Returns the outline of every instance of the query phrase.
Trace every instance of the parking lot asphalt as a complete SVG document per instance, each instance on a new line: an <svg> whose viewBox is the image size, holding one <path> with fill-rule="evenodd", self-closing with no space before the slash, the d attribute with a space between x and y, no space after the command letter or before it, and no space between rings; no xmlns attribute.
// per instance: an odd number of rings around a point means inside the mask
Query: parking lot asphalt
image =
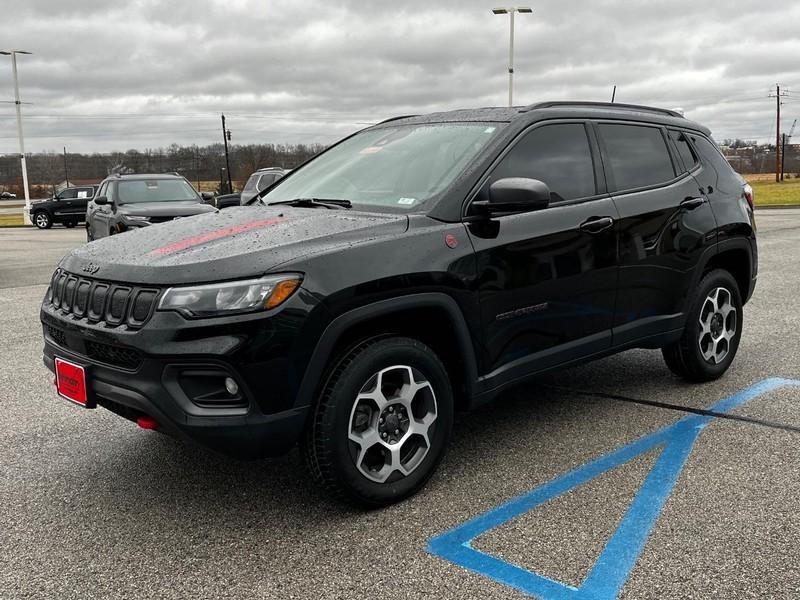
<svg viewBox="0 0 800 600"><path fill-rule="evenodd" d="M476 412L457 415L453 443L438 473L420 494L396 506L364 513L331 502L314 488L295 450L283 458L241 463L144 431L104 410L85 411L56 398L49 373L42 365L38 306L58 257L83 240L83 230L0 229L0 484L0 598L514 598L536 593L532 587L503 581L504 564L521 568L562 591L561 597L605 597L617 595L601 584L617 577L622 598L800 598L800 564L797 541L800 534L800 386L778 385L712 417L687 411L707 409L725 398L742 398L740 391L769 378L800 379L800 321L797 297L800 286L800 210L759 211L760 278L754 299L746 306L743 342L730 372L718 382L690 386L669 374L658 351L636 350L539 378ZM493 558L470 570L428 548L431 540L518 497L547 491L552 483L564 480L682 419L699 419L629 460L616 462L590 479L475 535L469 547ZM588 587L592 572L608 575ZM666 455L682 450L684 462Z"/></svg>

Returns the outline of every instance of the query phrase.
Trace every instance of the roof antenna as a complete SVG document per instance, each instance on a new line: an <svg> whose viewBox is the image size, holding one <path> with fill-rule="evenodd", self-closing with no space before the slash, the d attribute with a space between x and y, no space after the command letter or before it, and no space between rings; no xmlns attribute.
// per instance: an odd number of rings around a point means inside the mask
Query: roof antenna
<svg viewBox="0 0 800 600"><path fill-rule="evenodd" d="M615 101L616 90L617 86L615 85L614 84L612 92L611 103L614 103Z"/></svg>

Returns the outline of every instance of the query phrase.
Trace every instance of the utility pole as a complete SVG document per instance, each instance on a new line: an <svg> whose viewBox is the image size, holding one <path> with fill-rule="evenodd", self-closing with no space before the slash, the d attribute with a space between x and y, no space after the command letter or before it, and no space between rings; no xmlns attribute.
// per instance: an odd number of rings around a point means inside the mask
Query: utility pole
<svg viewBox="0 0 800 600"><path fill-rule="evenodd" d="M787 95L785 91L781 93L780 85L776 83L776 90L774 96L776 99L776 146L775 169L775 177L776 182L781 182L781 147L782 143L780 114L781 106L781 98ZM771 93L769 97L774 97Z"/></svg>
<svg viewBox="0 0 800 600"><path fill-rule="evenodd" d="M617 86L615 85L614 84L612 92L611 103L613 103L615 102L615 98Z"/></svg>
<svg viewBox="0 0 800 600"><path fill-rule="evenodd" d="M233 193L231 173L229 162L229 155L228 142L231 138L231 131L226 129L226 122L224 114L221 115L223 136L225 155L226 167L227 173L228 193Z"/></svg>
<svg viewBox="0 0 800 600"><path fill-rule="evenodd" d="M4 55L11 56L13 77L15 92L15 102L17 122L19 145L24 194L25 198L25 206L23 214L23 222L27 225L31 225L30 214L30 198L25 153L21 109L21 104L19 92L16 54L24 54L29 55L33 53L22 50L2 50L0 55Z"/></svg>
<svg viewBox="0 0 800 600"><path fill-rule="evenodd" d="M509 86L508 92L509 100L508 99L509 107L513 107L513 82L514 68L513 64L514 50L515 13L528 14L533 12L531 8L527 7L502 7L492 9L493 14L498 15L508 14L510 18L509 43L509 60L508 64Z"/></svg>
<svg viewBox="0 0 800 600"><path fill-rule="evenodd" d="M64 146L63 154L64 162L64 166L65 176L66 186L69 187L68 169L67 166L67 156L66 147Z"/></svg>
<svg viewBox="0 0 800 600"><path fill-rule="evenodd" d="M781 155L781 169L780 180L783 181L784 180L785 168L786 144L793 136L797 120L795 118L788 134L782 134Z"/></svg>

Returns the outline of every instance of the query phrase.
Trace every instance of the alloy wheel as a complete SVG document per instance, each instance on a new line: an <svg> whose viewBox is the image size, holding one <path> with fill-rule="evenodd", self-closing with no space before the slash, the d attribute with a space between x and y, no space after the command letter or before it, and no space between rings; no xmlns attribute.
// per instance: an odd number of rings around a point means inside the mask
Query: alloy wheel
<svg viewBox="0 0 800 600"><path fill-rule="evenodd" d="M362 475L375 482L382 483L394 481L410 474L420 465L430 449L433 437L436 433L437 403L432 385L419 370L406 365L396 365L384 369L372 375L362 387L354 400L349 421L348 435L351 458Z"/></svg>
<svg viewBox="0 0 800 600"><path fill-rule="evenodd" d="M709 293L702 306L699 317L700 329L698 340L700 350L704 359L711 364L718 364L723 361L730 351L732 341L737 332L738 319L731 292L727 289L722 287L716 287Z"/></svg>

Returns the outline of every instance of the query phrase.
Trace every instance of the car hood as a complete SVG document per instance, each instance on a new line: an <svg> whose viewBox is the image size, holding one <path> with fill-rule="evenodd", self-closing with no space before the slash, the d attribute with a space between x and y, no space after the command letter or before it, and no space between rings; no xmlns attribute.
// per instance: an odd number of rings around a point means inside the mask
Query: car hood
<svg viewBox="0 0 800 600"><path fill-rule="evenodd" d="M191 216L204 213L213 212L215 208L207 204L194 201L172 201L168 202L163 201L159 202L139 203L123 204L118 206L118 212L124 215L155 217L164 217Z"/></svg>
<svg viewBox="0 0 800 600"><path fill-rule="evenodd" d="M384 236L400 234L407 229L409 219L404 215L379 214L337 209L252 206L231 208L211 214L204 214L130 231L95 241L74 250L62 259L60 266L70 272L113 281L150 284L173 284L215 281L260 275L284 263L312 254L340 249Z"/></svg>

